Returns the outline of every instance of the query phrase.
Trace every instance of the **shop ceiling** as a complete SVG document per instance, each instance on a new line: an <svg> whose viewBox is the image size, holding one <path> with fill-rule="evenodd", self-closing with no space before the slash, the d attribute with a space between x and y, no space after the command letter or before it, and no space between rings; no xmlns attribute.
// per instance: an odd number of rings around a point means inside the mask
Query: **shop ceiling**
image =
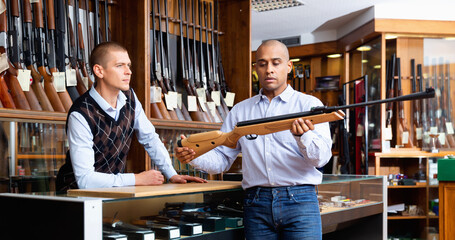
<svg viewBox="0 0 455 240"><path fill-rule="evenodd" d="M382 6L383 15L389 15L388 18L402 18L402 13L409 9L414 9L420 5L425 4L429 4L427 0L296 0L304 4L299 6L260 12L252 9L252 50L255 50L263 40L272 39L294 37L300 37L300 44L308 44L312 43L336 40L340 35L339 29L345 27L346 24L353 24L363 15L369 15L373 18L378 16L377 10L371 10L378 5ZM432 0L431 4L436 5L453 4L455 1L451 0ZM441 13L434 12L441 17ZM263 0L266 1L275 1L273 0ZM411 18L419 18L419 16Z"/></svg>

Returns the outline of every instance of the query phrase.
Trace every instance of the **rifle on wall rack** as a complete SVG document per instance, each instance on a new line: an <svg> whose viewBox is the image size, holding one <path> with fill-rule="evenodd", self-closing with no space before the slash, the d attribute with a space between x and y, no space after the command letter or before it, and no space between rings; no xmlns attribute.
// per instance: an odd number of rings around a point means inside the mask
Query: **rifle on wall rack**
<svg viewBox="0 0 455 240"><path fill-rule="evenodd" d="M172 74L172 68L170 50L170 38L169 17L170 19L168 8L168 4L166 0L164 1L165 13L166 17L165 17L166 39L166 52L167 66L167 70L164 75L164 82L169 92L170 91L177 92L176 83L173 79ZM181 107L181 109L178 105L176 109L177 116L178 116L180 120L192 121L191 117L185 106L182 102Z"/></svg>
<svg viewBox="0 0 455 240"><path fill-rule="evenodd" d="M12 65L7 55L8 49L8 45L7 41L8 37L7 30L7 13L5 10L0 16L0 34L2 39L0 45L0 52L1 54L5 53L4 57L5 65L9 67L2 73L5 80L5 82L13 100L14 104L13 106L19 108L19 109L30 110L30 106L24 94L17 78L17 72ZM6 107L11 107L10 105Z"/></svg>
<svg viewBox="0 0 455 240"><path fill-rule="evenodd" d="M404 112L404 103L401 101L397 103L398 105L398 119L400 124L399 125L398 130L400 134L401 138L401 145L412 148L414 145L412 137L409 133L407 122ZM397 95L398 97L403 95L402 90L401 77L402 79L401 72L401 62L400 58L397 58L396 61L397 84Z"/></svg>
<svg viewBox="0 0 455 240"><path fill-rule="evenodd" d="M157 79L164 95L168 93L168 89L166 87L163 79L167 78L168 71L167 70L164 66L164 51L163 40L162 21L162 17L161 13L160 0L157 0L158 15L159 35L158 34L159 40L158 38L159 45L158 49L157 60L160 64L161 70L160 68L161 74L157 74ZM175 109L169 110L168 108L168 112L172 120L178 120L180 119L177 114Z"/></svg>
<svg viewBox="0 0 455 240"><path fill-rule="evenodd" d="M157 58L158 45L156 36L156 32L155 21L156 23L155 14L155 0L152 0L152 14L151 12L152 19L152 23L151 40L150 44L152 53L151 56L151 77L150 81L151 83L151 87L158 87L158 78L162 78L161 73L160 65ZM154 118L165 119L170 120L171 118L167 109L164 103L163 94L160 94L159 99L160 97L160 102L151 102L151 117Z"/></svg>
<svg viewBox="0 0 455 240"><path fill-rule="evenodd" d="M44 80L44 88L45 92L51 103L54 111L61 112L65 112L65 108L61 101L55 88L54 88L52 76L47 72L44 61L45 61L44 55L46 51L45 48L45 43L46 41L43 36L44 34L43 9L41 0L40 0L32 4L33 8L35 21L34 31L35 37L35 49L36 63L38 71Z"/></svg>
<svg viewBox="0 0 455 240"><path fill-rule="evenodd" d="M371 101L348 105L327 107L328 106L314 107L309 111L265 118L238 122L232 131L226 133L219 131L212 131L194 134L177 142L177 147L188 147L195 151L194 159L218 146L226 146L231 148L235 148L239 139L244 136L249 140L254 140L259 135L264 135L291 129L294 121L299 118L306 120L310 120L313 124L340 120L344 119L345 113L341 110L352 108L362 107L386 103L419 99L427 98L431 98L435 96L435 90L427 87L426 91L399 96L387 99Z"/></svg>
<svg viewBox="0 0 455 240"><path fill-rule="evenodd" d="M441 93L439 98L440 114L440 125L442 133L445 135L446 140L446 144L445 144L447 148L455 148L455 141L453 137L453 133L451 131L449 135L449 130L447 127L447 115L451 115L449 114L451 113L447 114L446 109L450 109L448 108L447 107L447 103L446 99L447 99L446 93L451 93L446 91L445 90L445 79L447 76L447 70L445 73L444 69L445 65L443 59L441 58L439 62L439 85L440 93Z"/></svg>
<svg viewBox="0 0 455 240"><path fill-rule="evenodd" d="M195 97L195 93L190 85L194 85L194 79L190 79L190 74L189 67L190 61L189 56L189 52L185 52L183 32L183 18L181 0L178 0L179 18L180 19L179 24L180 34L179 38L180 48L180 57L181 73L183 82L188 96L192 96ZM205 119L201 112L200 108L201 107L197 106L196 111L189 112L192 120L197 121L205 121ZM187 25L187 40L189 39L188 32L188 22ZM185 5L185 11L186 9L186 3ZM189 82L192 81L192 84Z"/></svg>
<svg viewBox="0 0 455 240"><path fill-rule="evenodd" d="M202 38L203 40L203 36L202 29L203 31L202 22L202 11L205 10L205 1L203 6L202 1L198 0L199 18L199 49L198 56L199 54L200 82L200 88L204 88L208 107L209 103L213 103L213 101L209 92L208 91L207 82L206 69L205 71L206 66L204 58L208 56L207 63L209 60L208 52L206 56L204 56L204 50L203 43ZM209 111L214 120L214 122L218 122L216 123L222 122L222 118L220 114L216 108L215 107L214 111L210 110ZM205 20L205 24L207 24L207 20L206 22ZM206 65L209 66L209 63ZM207 25L205 26L207 29ZM208 39L207 37L206 35L206 39ZM208 41L206 44L208 45Z"/></svg>
<svg viewBox="0 0 455 240"><path fill-rule="evenodd" d="M32 25L33 19L31 5L29 0L23 0L22 4L23 26L23 49L24 47L23 56L23 60L25 65L27 69L31 71L32 81L31 86L41 106L44 111L55 111L49 99L44 90L42 83L44 79L38 72L35 67L33 61L34 47L34 37L32 31Z"/></svg>
<svg viewBox="0 0 455 240"><path fill-rule="evenodd" d="M47 66L50 71L52 75L49 82L53 84L55 74L59 72L57 68L56 62L55 39L55 17L54 0L44 0L44 21L46 34L46 38L47 54L46 53L47 61ZM61 90L57 92L59 98L65 109L65 111L69 111L72 105L72 101L70 96L66 90L66 84L64 80L62 80L63 86ZM45 91L48 86L46 84L46 76L44 76L45 82ZM47 21L45 20L47 15Z"/></svg>
<svg viewBox="0 0 455 240"><path fill-rule="evenodd" d="M8 50L10 50L8 54L14 67L10 66L10 71L14 76L19 77L19 71L23 71L20 61L20 53L22 52L21 45L19 39L19 19L20 17L18 0L7 0L8 6L7 5L8 14L8 25L9 29L8 33L9 37L9 46ZM23 91L25 98L29 105L31 110L41 111L42 109L36 96L32 88L27 91Z"/></svg>
<svg viewBox="0 0 455 240"><path fill-rule="evenodd" d="M414 100L413 103L413 109L414 115L413 124L414 122L415 136L417 148L422 146L422 125L420 117L421 115L420 103L419 100ZM417 89L418 81L422 81L422 79L417 79L416 75L416 71L415 67L416 67L415 63L415 59L411 59L411 71L412 91L413 93L417 92ZM420 88L419 91L423 89L424 88Z"/></svg>
<svg viewBox="0 0 455 240"><path fill-rule="evenodd" d="M445 64L446 69L445 76L447 80L447 84L446 99L444 109L448 109L449 112L447 113L446 124L446 128L447 138L451 146L451 148L455 148L454 130L452 120L452 116L451 109L452 111L451 92L451 88L450 65L450 61Z"/></svg>

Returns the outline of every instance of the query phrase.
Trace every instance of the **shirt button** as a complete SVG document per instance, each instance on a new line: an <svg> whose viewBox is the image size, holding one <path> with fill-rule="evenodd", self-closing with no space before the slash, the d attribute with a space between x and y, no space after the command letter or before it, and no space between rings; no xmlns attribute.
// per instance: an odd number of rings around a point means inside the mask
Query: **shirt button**
<svg viewBox="0 0 455 240"><path fill-rule="evenodd" d="M272 186L276 184L275 183L271 183Z"/></svg>
<svg viewBox="0 0 455 240"><path fill-rule="evenodd" d="M269 169L268 167L268 171L271 171L270 167Z"/></svg>

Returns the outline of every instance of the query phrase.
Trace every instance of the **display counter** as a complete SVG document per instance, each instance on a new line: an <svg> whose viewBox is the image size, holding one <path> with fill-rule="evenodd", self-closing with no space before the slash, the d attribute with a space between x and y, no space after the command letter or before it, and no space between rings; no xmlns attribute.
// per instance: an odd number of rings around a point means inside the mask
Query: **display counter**
<svg viewBox="0 0 455 240"><path fill-rule="evenodd" d="M103 239L103 218L106 225L106 219L130 223L153 216L162 215L183 207L184 211L216 209L219 214L226 217L235 218L237 213L241 215L243 192L240 182L232 181L210 181L204 184L193 183L183 184L165 184L157 186L144 186L78 190L71 190L64 194L59 194L54 192L21 194L4 193L0 195L0 201L4 209L0 225L0 236L16 236L21 239L34 238L41 235L49 239ZM371 239L385 239L384 206L385 196L384 181L383 177L371 176L325 175L322 184L318 186L318 192L321 209L324 239L332 239L333 235L346 234L362 237L374 235ZM204 229L203 233L192 236L181 234L180 238L191 239L244 239L242 222L238 221L238 225L209 231ZM363 229L354 228L354 224L361 225L366 229L370 228L369 235L365 235Z"/></svg>

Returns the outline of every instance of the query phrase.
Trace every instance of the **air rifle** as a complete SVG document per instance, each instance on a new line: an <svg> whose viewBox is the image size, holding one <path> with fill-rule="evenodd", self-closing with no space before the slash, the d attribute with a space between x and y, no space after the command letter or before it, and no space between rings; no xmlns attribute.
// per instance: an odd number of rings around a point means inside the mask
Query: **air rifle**
<svg viewBox="0 0 455 240"><path fill-rule="evenodd" d="M213 131L195 134L192 135L187 138L178 141L177 144L180 147L187 147L193 149L196 153L194 156L195 158L219 146L223 145L231 148L235 148L240 137L246 136L250 139L254 139L253 135L264 135L291 129L293 122L298 119L309 120L314 124L340 120L344 118L345 114L341 110L346 109L360 107L392 102L412 100L426 98L431 98L435 96L435 92L433 88L427 88L425 92L419 92L381 100L377 100L348 105L327 107L328 106L314 107L309 111L299 113L295 113L277 116L267 118L263 118L238 122L232 131L226 133L219 131Z"/></svg>

